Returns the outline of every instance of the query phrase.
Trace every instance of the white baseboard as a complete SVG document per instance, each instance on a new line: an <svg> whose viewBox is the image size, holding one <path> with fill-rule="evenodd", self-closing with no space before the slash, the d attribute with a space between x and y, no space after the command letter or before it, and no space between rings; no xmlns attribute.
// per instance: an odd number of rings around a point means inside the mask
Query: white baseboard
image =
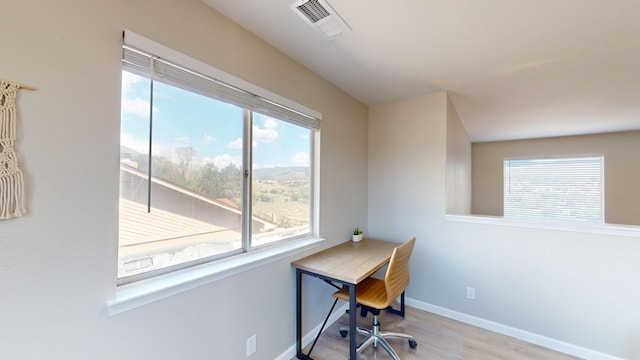
<svg viewBox="0 0 640 360"><path fill-rule="evenodd" d="M624 360L621 358L617 357L547 337L480 318L434 305L408 298L406 298L406 305L438 315L465 323L504 335L560 352L588 360Z"/></svg>
<svg viewBox="0 0 640 360"><path fill-rule="evenodd" d="M412 307L475 326L497 333L515 338L530 343L573 356L588 360L624 360L624 359L579 346L515 328L480 318L406 297L406 305ZM348 304L346 303L340 307L336 308L327 322L325 329L330 326L341 317L348 308ZM309 345L313 340L319 331L322 324L318 324L315 328L302 337L303 347ZM295 343L274 360L289 360L296 356Z"/></svg>
<svg viewBox="0 0 640 360"><path fill-rule="evenodd" d="M327 322L325 326L325 330L340 318L348 309L349 303L343 303L343 305L335 308ZM302 340L303 348L308 345L312 343L320 329L323 323L320 323L313 329L309 332L303 336ZM280 355L273 360L290 360L296 356L296 345L295 343Z"/></svg>

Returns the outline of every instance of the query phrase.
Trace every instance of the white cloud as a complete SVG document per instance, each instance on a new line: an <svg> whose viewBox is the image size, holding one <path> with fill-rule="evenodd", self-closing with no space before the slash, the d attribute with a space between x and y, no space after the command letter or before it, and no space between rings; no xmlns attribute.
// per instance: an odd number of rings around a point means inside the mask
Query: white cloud
<svg viewBox="0 0 640 360"><path fill-rule="evenodd" d="M175 138L175 141L179 143L189 144L190 140L191 139L187 136L180 136Z"/></svg>
<svg viewBox="0 0 640 360"><path fill-rule="evenodd" d="M273 128L277 127L277 122L273 119L269 118L265 120L265 128Z"/></svg>
<svg viewBox="0 0 640 360"><path fill-rule="evenodd" d="M291 160L294 164L304 166L308 166L309 164L309 153L303 152L298 152L291 157Z"/></svg>
<svg viewBox="0 0 640 360"><path fill-rule="evenodd" d="M243 144L242 138L239 138L235 140L226 145L227 148L234 149L241 149Z"/></svg>
<svg viewBox="0 0 640 360"><path fill-rule="evenodd" d="M207 162L212 162L217 168L221 169L226 167L231 164L240 167L242 164L242 159L240 155L235 155L233 156L228 154L224 154L211 159L210 158L204 159Z"/></svg>
<svg viewBox="0 0 640 360"><path fill-rule="evenodd" d="M122 93L124 94L130 92L132 88L132 84L134 84L142 80L142 77L126 71L122 71Z"/></svg>
<svg viewBox="0 0 640 360"><path fill-rule="evenodd" d="M253 135L254 139L258 142L262 142L267 143L271 142L278 138L278 133L275 129L277 126L277 122L272 119L267 119L263 129L261 129L256 126L253 127Z"/></svg>
<svg viewBox="0 0 640 360"><path fill-rule="evenodd" d="M161 156L175 162L177 158L175 151L175 147L171 145L167 144L158 143L154 143L153 146L152 153L153 151L154 156Z"/></svg>
<svg viewBox="0 0 640 360"><path fill-rule="evenodd" d="M121 145L129 148L139 153L144 154L148 154L149 149L148 140L146 139L136 139L133 135L129 134L121 134ZM156 156L162 156L172 161L176 161L177 157L175 151L175 147L171 145L159 143L154 143L153 146L152 153Z"/></svg>
<svg viewBox="0 0 640 360"><path fill-rule="evenodd" d="M134 150L139 153L148 153L148 143L147 139L142 140L136 139L133 135L129 134L124 134L124 132L121 136L121 145L129 148Z"/></svg>
<svg viewBox="0 0 640 360"><path fill-rule="evenodd" d="M213 142L217 142L217 139L213 136L209 135L205 133L204 135L203 144L207 145Z"/></svg>
<svg viewBox="0 0 640 360"><path fill-rule="evenodd" d="M142 99L139 97L134 98L136 99L123 98L121 102L121 112L124 114L129 114L141 117L147 117L149 114L150 102ZM153 109L154 114L158 113L158 110L155 106Z"/></svg>
<svg viewBox="0 0 640 360"><path fill-rule="evenodd" d="M149 117L150 102L139 97L132 98L128 95L132 94L133 89L132 85L135 84L144 79L143 77L124 71L122 73L122 91L121 110L123 114L129 114L142 117ZM158 108L154 107L153 110L154 114L158 113Z"/></svg>

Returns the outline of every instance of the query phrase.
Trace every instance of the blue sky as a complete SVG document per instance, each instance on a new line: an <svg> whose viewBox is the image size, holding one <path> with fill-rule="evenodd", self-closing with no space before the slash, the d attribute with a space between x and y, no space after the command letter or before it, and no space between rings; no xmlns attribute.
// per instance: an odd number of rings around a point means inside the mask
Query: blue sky
<svg viewBox="0 0 640 360"><path fill-rule="evenodd" d="M242 109L234 106L157 82L154 84L153 123L153 153L175 160L175 148L189 146L196 150L196 159L199 164L213 162L219 169L231 164L240 166L242 162ZM253 158L254 168L264 168L282 166L309 166L310 138L311 134L309 130L259 114L254 114L253 137ZM145 78L123 71L122 86L122 101L121 144L142 153L147 153L148 146L149 108L149 80Z"/></svg>

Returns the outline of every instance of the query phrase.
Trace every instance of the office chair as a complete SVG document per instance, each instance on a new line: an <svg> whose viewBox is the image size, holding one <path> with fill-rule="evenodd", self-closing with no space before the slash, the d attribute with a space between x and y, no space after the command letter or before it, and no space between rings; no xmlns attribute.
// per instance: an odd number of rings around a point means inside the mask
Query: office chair
<svg viewBox="0 0 640 360"><path fill-rule="evenodd" d="M380 324L378 318L380 311L390 306L404 291L410 280L408 264L415 242L415 237L396 247L393 251L385 276L384 280L369 277L356 285L356 302L361 305L363 314L370 311L373 315L372 329L357 327L358 333L367 336L355 351L360 352L372 344L375 349L379 342L395 360L400 360L398 356L388 343L386 338L398 338L407 339L411 348L416 348L417 343L412 336L400 333L380 331ZM335 297L349 302L349 288L345 286L332 295ZM342 336L346 337L349 327L343 327L339 329Z"/></svg>

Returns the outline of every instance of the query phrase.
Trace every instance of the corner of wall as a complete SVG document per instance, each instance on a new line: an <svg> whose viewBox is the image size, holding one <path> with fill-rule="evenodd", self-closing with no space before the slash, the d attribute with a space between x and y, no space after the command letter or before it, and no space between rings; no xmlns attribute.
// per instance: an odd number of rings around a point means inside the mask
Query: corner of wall
<svg viewBox="0 0 640 360"><path fill-rule="evenodd" d="M447 101L447 121L446 170L446 214L470 214L472 197L471 186L471 143L465 128L459 117L449 93L446 93Z"/></svg>

